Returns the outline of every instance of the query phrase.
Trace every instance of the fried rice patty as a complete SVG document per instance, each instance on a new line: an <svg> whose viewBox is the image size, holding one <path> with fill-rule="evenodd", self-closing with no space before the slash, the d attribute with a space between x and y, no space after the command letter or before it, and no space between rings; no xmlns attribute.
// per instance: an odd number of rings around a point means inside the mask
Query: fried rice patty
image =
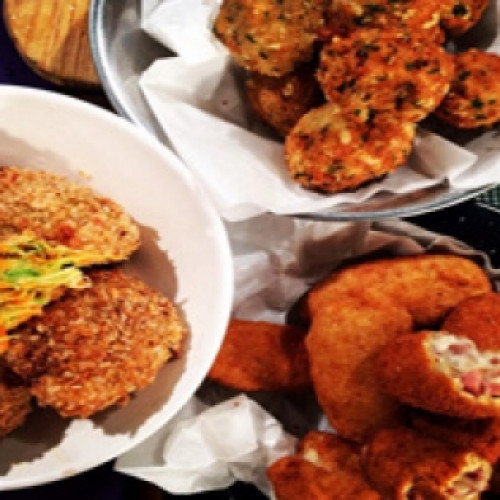
<svg viewBox="0 0 500 500"><path fill-rule="evenodd" d="M449 91L435 112L440 119L457 127L469 129L485 126L490 126L500 121L500 58L497 54L484 52L477 49L468 49L470 50L454 55L455 69Z"/></svg>
<svg viewBox="0 0 500 500"><path fill-rule="evenodd" d="M43 315L33 319L15 330L6 358L11 368L31 384L31 391L40 406L52 406L63 416L87 417L111 405L127 403L131 393L152 383L158 371L165 362L179 354L185 330L174 305L169 299L151 289L141 281L118 270L98 270L89 273L93 286L80 292L71 290L60 300L47 307Z"/></svg>
<svg viewBox="0 0 500 500"><path fill-rule="evenodd" d="M5 364L4 360L0 359L0 437L7 435L15 429L21 426L32 409L31 400L31 396L29 388L17 375L13 374Z"/></svg>
<svg viewBox="0 0 500 500"><path fill-rule="evenodd" d="M453 58L439 45L428 40L422 33L405 29L389 27L383 30L377 29L359 29L354 31L347 37L335 37L321 49L317 78L327 98L331 101L353 112L372 111L385 111L401 115L404 120L419 121L429 115L440 103L449 89L450 83L453 76Z"/></svg>
<svg viewBox="0 0 500 500"><path fill-rule="evenodd" d="M118 204L107 198L98 195L89 188L74 183L60 176L41 170L34 170L9 166L0 168L0 237L25 230L29 230L37 236L50 242L56 242L75 249L91 250L103 256L103 262L124 260L140 245L139 228Z"/></svg>
<svg viewBox="0 0 500 500"><path fill-rule="evenodd" d="M310 60L313 55L314 43L318 37L318 32L324 22L325 0L224 0L214 24L214 33L229 50L236 63L248 70L271 76L281 76L293 70L298 63Z"/></svg>
<svg viewBox="0 0 500 500"><path fill-rule="evenodd" d="M380 113L373 120L361 122L335 104L327 103L308 112L298 121L285 140L285 156L287 167L292 179L306 188L331 193L354 189L369 181L377 179L394 170L405 162L412 148L415 131L414 123L402 121L389 113Z"/></svg>

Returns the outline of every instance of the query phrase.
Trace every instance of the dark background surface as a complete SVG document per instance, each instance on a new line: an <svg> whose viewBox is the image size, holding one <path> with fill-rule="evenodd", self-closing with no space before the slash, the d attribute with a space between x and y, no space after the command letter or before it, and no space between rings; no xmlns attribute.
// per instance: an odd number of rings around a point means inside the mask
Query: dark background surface
<svg viewBox="0 0 500 500"><path fill-rule="evenodd" d="M27 489L0 493L0 500L84 500L139 500L143 499L160 500L179 498L187 498L201 500L255 500L265 498L253 488L242 484L237 484L225 491L178 497L167 494L146 483L124 475L113 472L113 463L109 463L74 477L53 484ZM498 250L500 241L500 209L484 205L481 200L475 199L437 212L407 219L408 221L445 235L453 236L488 254L496 268L500 266L500 254ZM10 84L48 89L75 96L111 109L111 107L100 89L81 91L69 90L50 83L41 78L32 71L19 56L5 30L2 17L0 25L0 84ZM4 3L0 0L0 11Z"/></svg>

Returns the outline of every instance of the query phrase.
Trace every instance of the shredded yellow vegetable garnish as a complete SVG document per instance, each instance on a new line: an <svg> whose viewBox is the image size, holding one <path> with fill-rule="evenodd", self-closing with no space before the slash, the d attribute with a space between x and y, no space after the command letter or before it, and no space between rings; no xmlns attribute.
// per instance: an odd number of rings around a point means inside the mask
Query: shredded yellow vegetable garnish
<svg viewBox="0 0 500 500"><path fill-rule="evenodd" d="M90 287L90 281L79 268L102 262L104 257L87 250L75 250L59 244L54 244L35 238L29 231L19 234L10 236L0 241L0 355L8 348L8 332L31 317L42 313L43 307L63 294L66 289L71 288L78 289Z"/></svg>

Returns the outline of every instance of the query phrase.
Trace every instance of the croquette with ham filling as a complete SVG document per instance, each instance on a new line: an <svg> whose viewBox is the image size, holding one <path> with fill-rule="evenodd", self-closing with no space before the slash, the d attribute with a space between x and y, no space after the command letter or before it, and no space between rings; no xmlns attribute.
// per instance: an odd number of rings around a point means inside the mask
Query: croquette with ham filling
<svg viewBox="0 0 500 500"><path fill-rule="evenodd" d="M58 301L48 306L42 316L36 317L14 330L9 349L5 356L10 367L31 385L31 392L40 406L50 406L66 417L87 417L109 406L124 404L129 400L131 393L152 383L161 367L169 360L180 355L186 330L174 305L171 301L139 280L117 269L88 272L93 286L81 291L70 290Z"/></svg>
<svg viewBox="0 0 500 500"><path fill-rule="evenodd" d="M492 290L492 284L486 272L472 260L460 256L445 254L426 254L411 256L400 256L377 259L346 266L336 271L313 287L308 294L306 303L309 316L313 316L324 305L335 303L338 296L345 295L356 297L373 297L377 300L385 299L407 309L418 327L433 326L442 320L449 311L467 297L483 294Z"/></svg>
<svg viewBox="0 0 500 500"><path fill-rule="evenodd" d="M481 127L489 127L500 121L500 55L489 53L476 49L471 49L454 55L455 68L449 91L435 111L435 115L445 122L462 129L473 129Z"/></svg>
<svg viewBox="0 0 500 500"><path fill-rule="evenodd" d="M334 303L320 309L314 316L305 342L309 355L314 389L320 405L332 427L344 438L362 442L379 428L395 425L401 422L404 417L404 412L398 401L386 394L373 373L373 363L378 352L385 344L397 336L412 330L412 319L406 310L383 301L371 301L338 296Z"/></svg>
<svg viewBox="0 0 500 500"><path fill-rule="evenodd" d="M355 29L348 37L334 36L331 41L322 47L317 75L318 80L326 96L331 102L339 104L345 109L359 115L360 119L367 120L371 113L383 111L395 114L408 121L420 121L429 115L440 103L448 91L453 74L453 57L444 50L439 44L430 42L425 35L409 30L390 27L386 29ZM387 133L387 141L392 136Z"/></svg>
<svg viewBox="0 0 500 500"><path fill-rule="evenodd" d="M275 324L263 321L252 321L232 318L228 326L222 346L208 374L209 378L222 384L239 390L250 391L281 391L290 392L303 391L311 388L311 382L308 358L304 342L307 330L296 326Z"/></svg>
<svg viewBox="0 0 500 500"><path fill-rule="evenodd" d="M361 122L334 103L328 103L313 109L301 117L285 139L285 158L289 174L293 180L306 189L329 193L353 190L370 181L374 181L395 170L405 163L411 151L415 134L415 125L410 122L404 122L389 113L378 113L373 120Z"/></svg>
<svg viewBox="0 0 500 500"><path fill-rule="evenodd" d="M359 452L355 446L330 433L311 431L301 441L296 454L279 459L268 468L267 473L273 488L277 500L320 500L341 499L380 500L380 496L367 482L363 475L360 463Z"/></svg>
<svg viewBox="0 0 500 500"><path fill-rule="evenodd" d="M459 337L443 331L422 331L400 336L387 343L377 356L374 365L374 371L383 389L403 403L432 412L456 417L469 418L500 417L500 350L479 351L473 341L465 337Z"/></svg>
<svg viewBox="0 0 500 500"><path fill-rule="evenodd" d="M129 257L140 245L139 227L119 204L96 193L90 188L69 180L64 177L45 171L14 167L0 167L0 237L20 233L27 230L38 238L49 242L62 244L74 249L83 249L92 251L97 255L102 254L102 263L120 261Z"/></svg>
<svg viewBox="0 0 500 500"><path fill-rule="evenodd" d="M383 499L406 500L410 499L425 500L431 499L442 500L477 500L481 492L486 489L491 475L491 464L470 450L451 446L404 427L380 430L365 446L362 454L364 469L370 482L380 493Z"/></svg>
<svg viewBox="0 0 500 500"><path fill-rule="evenodd" d="M214 33L230 52L235 62L247 70L271 76L281 76L292 71L298 64L311 60L313 56L314 44L318 37L318 32L324 23L325 0L224 0L215 20Z"/></svg>

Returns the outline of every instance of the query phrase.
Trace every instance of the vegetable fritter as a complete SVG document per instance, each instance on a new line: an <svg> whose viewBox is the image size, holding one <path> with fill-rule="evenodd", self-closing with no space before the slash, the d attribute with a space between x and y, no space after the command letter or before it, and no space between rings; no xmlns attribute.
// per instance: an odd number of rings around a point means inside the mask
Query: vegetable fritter
<svg viewBox="0 0 500 500"><path fill-rule="evenodd" d="M60 300L49 305L42 316L33 318L15 330L10 347L5 357L10 367L28 383L39 405L53 407L63 416L87 417L111 405L127 403L130 394L152 382L163 364L180 353L185 335L185 328L173 303L167 298L150 288L141 281L115 269L88 272L93 286L81 291L70 290Z"/></svg>
<svg viewBox="0 0 500 500"><path fill-rule="evenodd" d="M321 49L317 78L327 98L331 101L354 113L358 113L365 120L374 112L384 111L399 115L406 121L420 121L431 113L440 103L448 91L453 74L453 58L438 44L428 40L422 33L398 28L382 29L356 29L347 37L335 37Z"/></svg>
<svg viewBox="0 0 500 500"><path fill-rule="evenodd" d="M383 498L400 500L417 499L456 500L477 500L481 492L486 489L491 475L491 465L472 451L448 445L406 428L382 429L367 444L363 452L365 470L370 481L381 494Z"/></svg>
<svg viewBox="0 0 500 500"><path fill-rule="evenodd" d="M397 336L411 331L412 319L406 310L383 301L369 301L350 297L346 298L339 295L333 303L323 307L315 313L306 341L311 365L311 373L314 389L320 404L331 425L339 435L345 438L361 442L379 428L400 423L403 417L401 405L393 398L386 395L373 373L373 362L378 351L388 342Z"/></svg>
<svg viewBox="0 0 500 500"><path fill-rule="evenodd" d="M500 371L498 367L500 360L500 350L478 350L473 341L465 337L457 336L441 331L424 331L400 336L387 343L379 353L374 363L374 371L385 391L405 404L440 414L466 418L500 417Z"/></svg>
<svg viewBox="0 0 500 500"><path fill-rule="evenodd" d="M457 37L468 31L478 23L489 4L489 0L444 0L436 4L441 7L440 16L441 27L452 37Z"/></svg>
<svg viewBox="0 0 500 500"><path fill-rule="evenodd" d="M452 255L426 254L428 255L401 256L374 260L344 267L313 287L307 297L308 314L313 317L320 308L328 304L334 304L339 296L364 297L372 297L376 300L387 300L407 309L418 327L430 327L442 320L447 313L465 298L492 291L492 285L486 272L472 260L460 256Z"/></svg>
<svg viewBox="0 0 500 500"><path fill-rule="evenodd" d="M306 113L296 124L285 139L285 156L287 167L292 178L304 187L309 189L331 193L354 189L369 181L377 180L386 174L393 171L404 163L411 151L415 132L415 127L413 123L403 121L389 113L379 113L371 120L363 122L352 115L343 111L337 104L327 103Z"/></svg>
<svg viewBox="0 0 500 500"><path fill-rule="evenodd" d="M273 77L252 73L248 77L246 81L246 93L250 104L253 109L262 120L276 130L280 135L285 136L302 116L312 108L318 106L324 102L324 96L314 75L314 70L311 66L307 65L301 67L293 72L281 77Z"/></svg>
<svg viewBox="0 0 500 500"><path fill-rule="evenodd" d="M277 500L318 500L341 499L379 500L380 496L367 482L363 475L360 462L359 452L355 446L333 434L315 431L311 431L300 441L298 450L295 455L281 458L268 468L267 473L273 487Z"/></svg>
<svg viewBox="0 0 500 500"><path fill-rule="evenodd" d="M500 58L497 54L484 52L476 48L454 55L455 67L454 74L449 91L435 112L440 119L459 128L471 129L481 127L488 127L500 121Z"/></svg>
<svg viewBox="0 0 500 500"><path fill-rule="evenodd" d="M248 70L271 76L281 76L292 71L297 64L310 60L313 55L314 42L318 39L318 32L324 23L325 0L224 0L214 24L214 33L229 50L236 63Z"/></svg>
<svg viewBox="0 0 500 500"><path fill-rule="evenodd" d="M224 385L246 391L302 391L311 387L311 382L309 370L309 362L304 342L307 331L296 326L275 324L262 321L253 321L232 319L228 326L222 346L209 372L208 377Z"/></svg>

